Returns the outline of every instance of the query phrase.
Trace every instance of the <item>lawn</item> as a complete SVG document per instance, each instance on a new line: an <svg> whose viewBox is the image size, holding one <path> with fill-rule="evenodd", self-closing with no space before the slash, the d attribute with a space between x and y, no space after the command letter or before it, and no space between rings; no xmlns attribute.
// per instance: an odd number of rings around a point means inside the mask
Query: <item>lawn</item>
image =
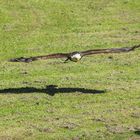
<svg viewBox="0 0 140 140"><path fill-rule="evenodd" d="M72 62L64 63L64 59L54 59L37 61L30 63L16 63L8 62L9 59L22 56L26 57L40 55L62 52L69 52L93 49L127 47L140 44L140 1L138 0L63 0L0 0L0 91L0 140L78 140L136 140L140 139L140 49L128 53L114 54L104 54L85 57L80 61L76 63Z"/></svg>

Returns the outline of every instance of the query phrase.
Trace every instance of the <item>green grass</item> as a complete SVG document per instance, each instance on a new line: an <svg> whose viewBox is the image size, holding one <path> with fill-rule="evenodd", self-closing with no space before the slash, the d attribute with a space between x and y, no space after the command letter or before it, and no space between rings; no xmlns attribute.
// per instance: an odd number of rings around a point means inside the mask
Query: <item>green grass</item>
<svg viewBox="0 0 140 140"><path fill-rule="evenodd" d="M29 56L42 55L59 52L67 52L85 50L99 48L108 48L130 46L140 43L140 0L82 0L43 0L1 0L0 3L0 90L0 139L5 140L10 139L40 140L38 139L71 140L99 140L130 140L139 139L140 135L140 48L133 52L121 54L117 54L101 55L83 58L79 63L63 63L63 59L56 60L38 61L29 64L21 63L11 63L7 61L8 59L22 56L29 57ZM52 88L48 85L57 85L57 88ZM98 92L103 94L93 94Z"/></svg>

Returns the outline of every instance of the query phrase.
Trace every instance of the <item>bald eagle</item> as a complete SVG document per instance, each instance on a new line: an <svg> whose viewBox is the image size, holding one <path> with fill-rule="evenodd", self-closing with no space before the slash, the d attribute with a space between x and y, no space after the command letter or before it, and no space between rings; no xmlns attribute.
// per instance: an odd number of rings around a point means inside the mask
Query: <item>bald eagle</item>
<svg viewBox="0 0 140 140"><path fill-rule="evenodd" d="M140 47L140 43L139 45L137 45L130 47L116 48L102 49L98 49L83 51L79 51L67 53L60 53L45 55L41 56L37 56L25 58L26 57L15 58L8 60L11 62L24 62L28 63L34 61L42 59L47 60L45 59L60 58L66 58L65 62L67 62L69 60L75 62L79 61L80 60L85 56L98 54L113 53L129 52L135 50L135 49Z"/></svg>

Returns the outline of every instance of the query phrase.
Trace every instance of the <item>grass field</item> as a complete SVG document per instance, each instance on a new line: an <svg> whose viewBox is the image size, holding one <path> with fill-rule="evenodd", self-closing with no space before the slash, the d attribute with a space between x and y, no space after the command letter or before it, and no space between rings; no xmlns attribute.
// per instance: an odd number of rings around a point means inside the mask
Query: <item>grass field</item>
<svg viewBox="0 0 140 140"><path fill-rule="evenodd" d="M61 52L67 52L101 48L107 48L131 46L140 44L140 0L39 0L0 0L0 91L0 140L42 140L50 140L140 140L140 49L130 53L98 55L84 58L78 63L68 62L70 63L63 63L63 59L56 59L44 61L37 61L30 63L12 63L7 61L8 59L22 56L26 57Z"/></svg>

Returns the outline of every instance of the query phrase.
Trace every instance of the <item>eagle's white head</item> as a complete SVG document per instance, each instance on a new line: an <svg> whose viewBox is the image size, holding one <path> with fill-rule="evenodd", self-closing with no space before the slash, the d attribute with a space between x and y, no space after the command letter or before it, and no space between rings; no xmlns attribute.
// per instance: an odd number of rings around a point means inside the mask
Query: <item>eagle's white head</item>
<svg viewBox="0 0 140 140"><path fill-rule="evenodd" d="M70 57L71 61L77 62L78 61L82 58L81 54L79 52L75 52L73 53L72 53Z"/></svg>

